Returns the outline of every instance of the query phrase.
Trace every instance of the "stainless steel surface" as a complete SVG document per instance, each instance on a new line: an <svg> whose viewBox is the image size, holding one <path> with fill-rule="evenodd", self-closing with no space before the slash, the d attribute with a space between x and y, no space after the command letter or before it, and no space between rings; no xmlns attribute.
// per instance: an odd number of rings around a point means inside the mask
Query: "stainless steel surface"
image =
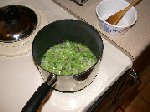
<svg viewBox="0 0 150 112"><path fill-rule="evenodd" d="M50 75L47 79L46 83L50 86L54 85L57 80L57 76L55 74L51 74L53 75Z"/></svg>

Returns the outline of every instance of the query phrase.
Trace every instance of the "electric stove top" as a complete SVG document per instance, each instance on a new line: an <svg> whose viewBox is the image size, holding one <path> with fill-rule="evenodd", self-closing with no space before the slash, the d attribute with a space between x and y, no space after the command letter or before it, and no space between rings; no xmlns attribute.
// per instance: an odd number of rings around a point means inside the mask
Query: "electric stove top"
<svg viewBox="0 0 150 112"><path fill-rule="evenodd" d="M102 37L104 44L104 50L101 62L99 68L97 72L97 76L91 84L87 87L80 91L73 93L64 93L56 91L52 91L52 93L50 97L43 107L42 112L83 112L87 110L94 102L95 101L112 85L127 69L131 68L132 64L132 62L129 57L115 47L107 41ZM1 91L0 96L0 111L3 112L20 112L22 108L26 103L39 86L41 85L43 81L41 75L37 69L32 59L32 55L31 50L27 50L29 51L20 55L15 55L7 56L1 55L0 58L0 75L1 73L0 82L0 87ZM50 0L46 0L42 1L38 0L2 0L4 1L0 1L0 5L13 4L29 5L33 7L41 12L46 16L48 23L50 23L57 20L68 19L77 19L71 15L66 11L57 5L55 4Z"/></svg>

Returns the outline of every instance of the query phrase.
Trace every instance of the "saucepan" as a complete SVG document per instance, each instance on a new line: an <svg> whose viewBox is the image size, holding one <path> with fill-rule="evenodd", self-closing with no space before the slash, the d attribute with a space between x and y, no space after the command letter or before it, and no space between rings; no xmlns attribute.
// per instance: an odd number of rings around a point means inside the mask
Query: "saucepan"
<svg viewBox="0 0 150 112"><path fill-rule="evenodd" d="M51 90L65 93L71 93L78 92L82 91L85 87L89 86L93 81L96 78L99 66L102 56L104 47L102 39L98 32L90 25L80 20L59 20L49 24L41 29L37 34L34 39L32 45L32 53L33 59L41 75L44 80L44 82L37 90L23 108L21 112L33 112L37 110L43 100ZM59 75L55 73L50 72L44 69L41 65L43 55L52 47L56 45L60 44L67 41L72 41L70 42L80 43L88 47L90 50L95 56L97 60L93 65L86 70L80 73L72 75Z"/></svg>

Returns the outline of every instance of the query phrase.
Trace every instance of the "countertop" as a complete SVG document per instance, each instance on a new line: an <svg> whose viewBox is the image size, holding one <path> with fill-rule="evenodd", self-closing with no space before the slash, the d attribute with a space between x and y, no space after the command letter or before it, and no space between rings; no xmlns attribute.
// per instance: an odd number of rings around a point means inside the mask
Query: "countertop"
<svg viewBox="0 0 150 112"><path fill-rule="evenodd" d="M128 54L130 55L133 60L133 61L139 57L140 55L150 43L150 26L149 22L150 14L150 10L149 3L150 5L150 0L144 0L142 1L135 7L137 11L137 19L136 24L127 31L124 35L116 36L109 35L102 31L99 26L99 22L97 17L95 9L99 2L103 0L89 0L82 6L80 6L76 4L72 1L68 0L52 0L56 3L61 6L69 12L78 18L83 20L95 27L98 31L104 35L105 39L109 40L118 47L120 48ZM134 1L132 0L126 0L129 2Z"/></svg>

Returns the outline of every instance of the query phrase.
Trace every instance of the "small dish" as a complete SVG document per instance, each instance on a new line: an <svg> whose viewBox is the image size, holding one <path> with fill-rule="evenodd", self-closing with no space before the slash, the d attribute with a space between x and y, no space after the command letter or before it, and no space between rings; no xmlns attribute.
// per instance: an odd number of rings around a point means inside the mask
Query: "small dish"
<svg viewBox="0 0 150 112"><path fill-rule="evenodd" d="M110 15L112 15L128 6L130 3L126 2L128 1L122 0L103 0L97 5L96 9L96 13L98 17L99 21L100 28L106 32L113 35L122 34L123 34L127 31L128 31L129 28L134 25L137 19L137 10L136 12L135 7L131 7L122 18L117 25L112 25L105 21Z"/></svg>

